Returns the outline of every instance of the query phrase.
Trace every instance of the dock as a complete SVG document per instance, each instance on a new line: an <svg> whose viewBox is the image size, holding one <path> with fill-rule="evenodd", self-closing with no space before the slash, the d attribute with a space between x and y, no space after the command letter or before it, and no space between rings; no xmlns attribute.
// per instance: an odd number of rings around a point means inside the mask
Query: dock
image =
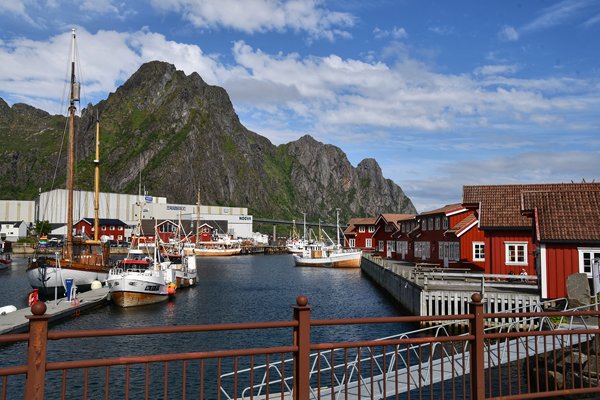
<svg viewBox="0 0 600 400"><path fill-rule="evenodd" d="M101 288L77 294L76 299L68 302L67 297L45 301L47 308L46 315L50 316L49 322L53 322L79 314L90 309L104 305L108 300L108 295L109 291L108 287L104 286ZM29 320L25 317L33 314L28 306L27 307L0 316L0 334L18 333L27 332L29 328Z"/></svg>
<svg viewBox="0 0 600 400"><path fill-rule="evenodd" d="M413 315L420 316L468 314L468 305L474 292L480 293L484 300L486 312L495 313L507 312L516 309L527 309L541 303L541 299L536 276L493 275L455 269L397 262L363 254L361 269L374 281L391 295L403 307Z"/></svg>

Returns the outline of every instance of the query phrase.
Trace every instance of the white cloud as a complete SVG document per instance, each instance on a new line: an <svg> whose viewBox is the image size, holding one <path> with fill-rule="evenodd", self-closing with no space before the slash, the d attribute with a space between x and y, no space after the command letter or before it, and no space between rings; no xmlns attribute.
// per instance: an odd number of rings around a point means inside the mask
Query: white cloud
<svg viewBox="0 0 600 400"><path fill-rule="evenodd" d="M545 29L562 24L578 16L588 8L591 2L587 0L565 0L543 9L538 17L524 26L522 27L523 31L535 31Z"/></svg>
<svg viewBox="0 0 600 400"><path fill-rule="evenodd" d="M0 14L13 15L24 20L31 25L36 25L31 17L27 12L26 0L2 0L0 3Z"/></svg>
<svg viewBox="0 0 600 400"><path fill-rule="evenodd" d="M315 38L324 38L332 40L336 37L348 37L349 33L344 29L354 25L355 18L351 14L329 10L322 6L323 1L315 0L211 0L198 1L192 0L151 0L152 7L163 11L179 13L184 20L199 28L215 29L222 28L233 29L248 33L252 33L272 31L303 31Z"/></svg>
<svg viewBox="0 0 600 400"><path fill-rule="evenodd" d="M119 9L113 4L112 0L84 0L80 5L80 10L85 11L92 12L102 14L119 14Z"/></svg>
<svg viewBox="0 0 600 400"><path fill-rule="evenodd" d="M397 40L402 39L409 37L405 29L401 27L401 29L395 26L390 30L383 30L377 27L373 31L374 37L377 39L387 38L390 37Z"/></svg>
<svg viewBox="0 0 600 400"><path fill-rule="evenodd" d="M486 65L475 69L474 73L477 75L490 75L507 74L512 74L518 71L518 67L515 65L503 65L498 64L494 65Z"/></svg>
<svg viewBox="0 0 600 400"><path fill-rule="evenodd" d="M600 13L598 13L585 21L583 25L585 28L589 28L595 25L600 23Z"/></svg>
<svg viewBox="0 0 600 400"><path fill-rule="evenodd" d="M519 34L517 30L514 27L510 26L504 26L497 35L503 40L510 41L515 41L519 40Z"/></svg>

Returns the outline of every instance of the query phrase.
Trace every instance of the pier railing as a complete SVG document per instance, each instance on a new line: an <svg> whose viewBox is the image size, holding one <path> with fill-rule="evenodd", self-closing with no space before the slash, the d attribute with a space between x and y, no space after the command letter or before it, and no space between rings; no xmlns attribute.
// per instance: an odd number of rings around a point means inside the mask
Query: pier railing
<svg viewBox="0 0 600 400"><path fill-rule="evenodd" d="M24 349L28 355L24 364L0 368L1 399L81 398L86 399L132 398L269 399L383 399L391 396L482 399L487 398L535 398L600 392L598 337L600 333L597 323L599 312L586 310L548 312L544 311L485 314L481 295L474 294L467 314L423 317L393 317L331 320L313 320L307 298L299 295L290 321L235 324L198 325L68 331L49 331L44 303L36 303L32 308L29 333L0 336L3 352ZM192 345L211 332L220 334L235 331L251 337L254 330L290 330L289 342L281 346L273 346L232 348L178 353L109 356L112 349L104 348L97 358L57 361L51 345L53 341L72 340L75 346L89 345L89 341L105 337L135 337L130 346L144 349L145 342L155 335L166 344L182 336ZM420 322L431 320L464 320L469 329L467 333L456 332L447 325L374 340L316 343L311 340L312 330L341 326ZM504 325L486 329L486 319L503 319ZM17 344L27 343L27 350Z"/></svg>

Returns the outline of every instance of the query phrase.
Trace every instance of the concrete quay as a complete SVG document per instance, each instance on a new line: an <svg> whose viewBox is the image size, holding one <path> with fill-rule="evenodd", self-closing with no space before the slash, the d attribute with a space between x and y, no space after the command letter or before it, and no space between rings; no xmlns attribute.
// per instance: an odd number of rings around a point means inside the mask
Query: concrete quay
<svg viewBox="0 0 600 400"><path fill-rule="evenodd" d="M108 300L109 289L105 285L101 288L81 293L78 293L74 301L67 301L66 297L55 300L54 299L46 301L47 310L45 315L50 316L49 322L51 322L77 315L82 312L97 307L104 305ZM32 315L31 308L27 307L0 316L0 334L19 333L28 331L29 327L29 320L25 317Z"/></svg>
<svg viewBox="0 0 600 400"><path fill-rule="evenodd" d="M496 275L479 273L463 270L445 268L424 264L417 264L384 259L363 253L361 269L374 281L385 290L404 308L412 314L418 316L449 315L468 314L468 306L471 301L471 295L476 292L481 294L485 305L485 312L492 313L500 313L518 309L522 311L540 304L541 300L536 276L517 277L510 275Z"/></svg>

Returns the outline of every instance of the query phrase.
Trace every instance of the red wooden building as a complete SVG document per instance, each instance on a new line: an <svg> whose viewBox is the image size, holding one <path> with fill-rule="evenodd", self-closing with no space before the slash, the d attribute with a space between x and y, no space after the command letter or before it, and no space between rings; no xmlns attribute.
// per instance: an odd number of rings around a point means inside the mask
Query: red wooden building
<svg viewBox="0 0 600 400"><path fill-rule="evenodd" d="M98 220L99 224L99 233L98 238L107 237L112 241L121 242L127 241L125 230L129 225L118 219L103 219L101 218ZM75 224L75 230L76 234L81 234L91 239L94 239L94 218L84 218Z"/></svg>
<svg viewBox="0 0 600 400"><path fill-rule="evenodd" d="M592 283L592 263L596 260L600 260L600 190L571 189L569 184L567 188L559 187L546 191L522 191L521 196L521 203L523 215L531 218L534 242L537 250L535 255L541 290L542 298L553 298L566 297L566 290L565 283L568 276L574 273L586 273Z"/></svg>
<svg viewBox="0 0 600 400"><path fill-rule="evenodd" d="M418 228L418 222L415 214L405 214L405 216L399 219L397 222L399 229L392 234L392 238L395 242L395 249L392 254L392 258L403 261L407 261L411 262L414 261L413 245L413 241L409 233Z"/></svg>
<svg viewBox="0 0 600 400"><path fill-rule="evenodd" d="M373 243L372 238L375 231L375 224L376 218L352 218L348 223L348 225L344 232L345 241L349 247L353 247L365 251L369 252L373 250Z"/></svg>
<svg viewBox="0 0 600 400"><path fill-rule="evenodd" d="M396 252L396 241L393 235L400 230L399 221L409 218L414 218L414 214L380 214L375 221L375 231L373 232L372 241L375 251L382 257L392 258L394 253Z"/></svg>
<svg viewBox="0 0 600 400"><path fill-rule="evenodd" d="M472 210L477 218L477 225L472 220L466 221L462 227L457 227L456 231L461 240L461 263L466 266L480 265L486 273L499 274L520 273L523 268L530 275L537 275L536 260L539 253L538 244L532 234L532 220L522 213L523 192L559 192L567 190L600 190L600 184L594 183L569 183L567 184L535 184L511 185L467 186L463 187L463 207ZM559 285L563 286L567 276L561 276ZM543 283L542 290L548 290Z"/></svg>

